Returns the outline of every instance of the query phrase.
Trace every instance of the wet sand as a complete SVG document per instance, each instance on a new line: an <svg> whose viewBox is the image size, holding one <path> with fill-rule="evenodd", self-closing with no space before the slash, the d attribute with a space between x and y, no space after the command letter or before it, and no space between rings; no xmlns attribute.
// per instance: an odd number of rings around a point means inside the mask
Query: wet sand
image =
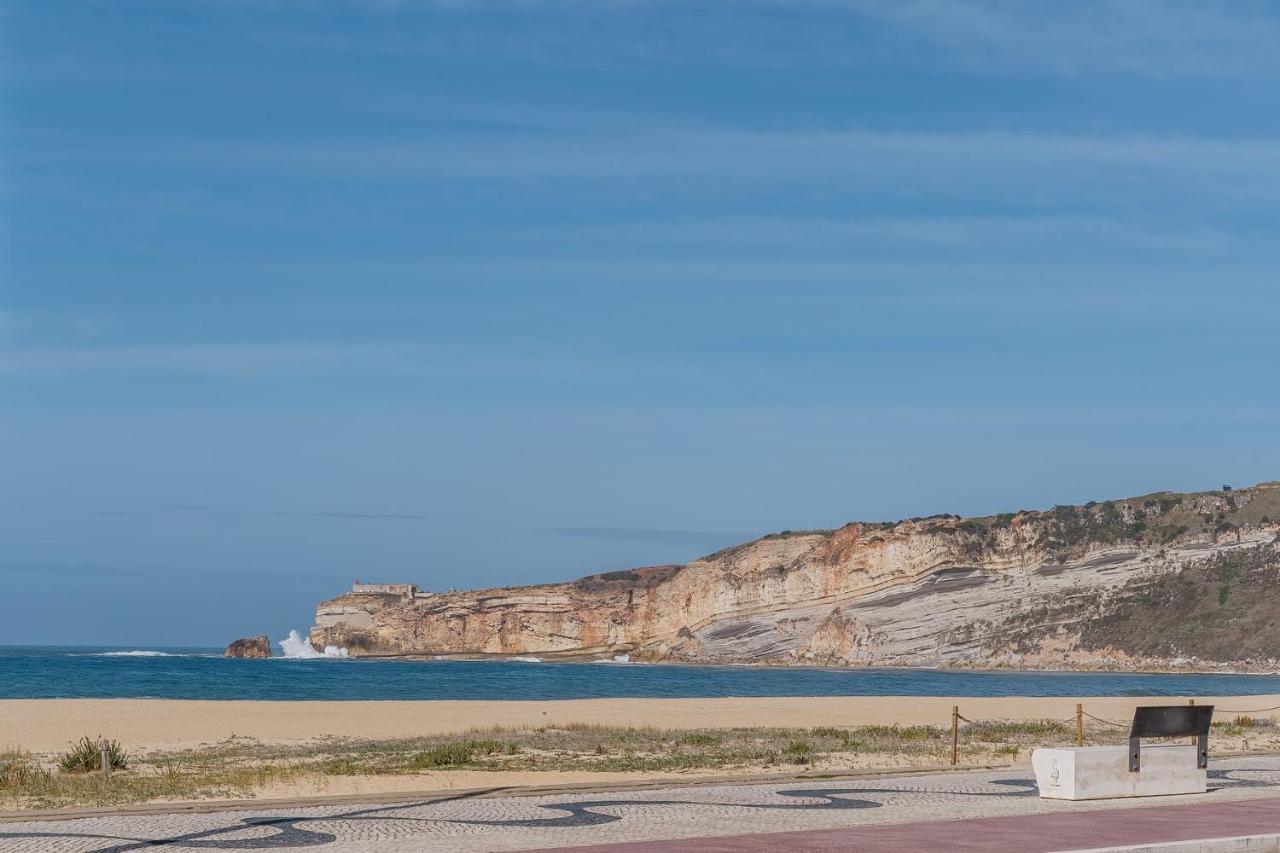
<svg viewBox="0 0 1280 853"><path fill-rule="evenodd" d="M207 701L143 699L0 700L0 748L16 746L35 752L58 750L82 736L114 738L134 750L189 747L221 741L234 735L271 743L300 743L323 737L392 738L458 732L495 726L522 727L575 723L608 726L649 726L674 729L765 726L776 727L847 726L875 724L915 724L948 725L953 704L969 719L1073 719L1077 702L1082 702L1086 712L1109 720L1128 721L1136 705L1186 704L1186 697L995 698L866 696L670 699L663 698L520 701ZM1197 698L1196 704L1215 704L1222 720L1246 711L1257 717L1276 717L1280 711L1261 711L1280 706L1280 695Z"/></svg>

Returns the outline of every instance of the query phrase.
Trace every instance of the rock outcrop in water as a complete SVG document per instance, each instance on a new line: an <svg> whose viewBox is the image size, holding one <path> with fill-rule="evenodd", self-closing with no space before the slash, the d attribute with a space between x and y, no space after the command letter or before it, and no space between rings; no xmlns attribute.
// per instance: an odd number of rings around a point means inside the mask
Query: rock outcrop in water
<svg viewBox="0 0 1280 853"><path fill-rule="evenodd" d="M271 647L269 637L265 635L255 637L238 639L229 644L223 657L238 658L269 658L271 654Z"/></svg>
<svg viewBox="0 0 1280 853"><path fill-rule="evenodd" d="M780 532L685 564L610 572L567 583L430 594L410 585L369 585L319 605L311 644L343 646L353 655L535 655L546 659L630 656L632 660L853 665L1005 666L1035 668L1275 668L1280 651L1280 483L1192 494L1159 493L1136 498L977 518L945 515L890 523L852 523L834 531Z"/></svg>

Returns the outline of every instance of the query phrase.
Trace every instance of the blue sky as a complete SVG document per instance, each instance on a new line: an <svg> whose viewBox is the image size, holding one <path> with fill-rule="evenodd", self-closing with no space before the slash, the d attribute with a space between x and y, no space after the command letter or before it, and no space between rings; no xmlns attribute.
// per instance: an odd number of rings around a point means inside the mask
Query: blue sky
<svg viewBox="0 0 1280 853"><path fill-rule="evenodd" d="M678 2L537 0L478 2L48 2L0 0L0 583L6 591L0 643L210 643L309 626L313 605L358 577L450 588L564 579L623 566L679 562L764 532L947 512L976 514L1280 477L1276 271L1280 253L1280 7L1271 2Z"/></svg>

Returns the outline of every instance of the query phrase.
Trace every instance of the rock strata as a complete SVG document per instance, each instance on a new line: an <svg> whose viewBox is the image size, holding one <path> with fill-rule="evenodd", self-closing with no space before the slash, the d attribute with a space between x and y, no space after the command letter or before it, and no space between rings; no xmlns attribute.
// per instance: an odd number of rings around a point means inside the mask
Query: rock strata
<svg viewBox="0 0 1280 853"><path fill-rule="evenodd" d="M974 518L945 515L887 523L852 523L835 530L777 533L677 566L649 567L594 575L574 582L444 593L425 592L406 584L382 593L373 584L318 605L312 645L346 647L352 655L538 656L546 659L630 656L631 660L839 665L962 666L1093 669L1276 669L1280 655L1280 482L1250 488L1187 494L1165 492L1133 498Z"/></svg>
<svg viewBox="0 0 1280 853"><path fill-rule="evenodd" d="M224 653L224 657L235 658L269 658L271 654L271 644L268 636L262 635L256 637L237 639L230 644Z"/></svg>

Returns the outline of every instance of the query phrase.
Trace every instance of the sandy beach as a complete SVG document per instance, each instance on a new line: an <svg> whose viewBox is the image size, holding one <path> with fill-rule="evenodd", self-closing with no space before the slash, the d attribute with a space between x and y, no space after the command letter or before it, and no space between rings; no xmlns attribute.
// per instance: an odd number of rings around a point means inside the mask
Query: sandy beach
<svg viewBox="0 0 1280 853"><path fill-rule="evenodd" d="M322 737L394 738L459 732L493 726L515 727L575 723L681 729L762 726L792 727L903 724L948 725L953 704L970 719L1071 719L1079 701L1088 713L1111 720L1128 720L1137 704L1186 704L1186 697L991 698L866 696L669 699L656 698L529 701L210 701L112 699L0 700L0 746L17 746L38 752L60 749L83 735L111 737L135 749L192 747L240 736L268 743L300 742ZM1213 704L1222 710L1219 719L1244 711L1271 718L1280 711L1259 712L1280 705L1280 694L1196 699L1197 704Z"/></svg>

